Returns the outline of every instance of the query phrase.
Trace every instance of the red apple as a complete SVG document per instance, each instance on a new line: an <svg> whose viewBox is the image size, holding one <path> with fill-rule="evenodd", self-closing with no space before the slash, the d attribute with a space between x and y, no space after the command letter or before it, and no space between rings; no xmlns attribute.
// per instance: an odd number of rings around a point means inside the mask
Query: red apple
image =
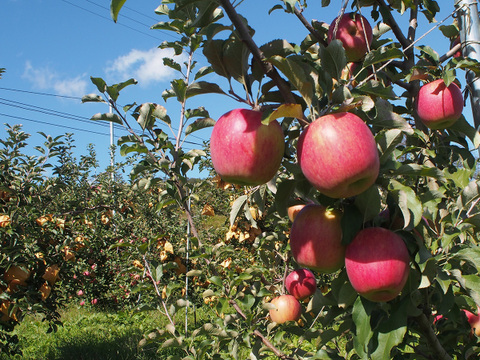
<svg viewBox="0 0 480 360"><path fill-rule="evenodd" d="M370 187L375 181L379 172L379 155L374 137L370 129L361 118L351 113L344 112L326 115L319 118L307 126L300 136L297 147L298 159L303 174L316 189L328 196L334 198L343 198L358 195Z"/></svg>
<svg viewBox="0 0 480 360"><path fill-rule="evenodd" d="M296 262L301 266L323 273L331 273L336 271L344 265L344 260L345 248L342 244L341 215L335 211L330 211L321 205L309 204L304 207L297 215L292 225L290 233L290 245L292 254Z"/></svg>
<svg viewBox="0 0 480 360"><path fill-rule="evenodd" d="M472 336L474 333L476 336L480 336L480 316L476 315L473 313L467 310L462 309L463 313L464 312L471 327L471 332Z"/></svg>
<svg viewBox="0 0 480 360"><path fill-rule="evenodd" d="M428 128L435 129L444 129L450 126L460 118L463 110L463 97L461 89L453 82L447 87L443 79L438 79L422 86L419 91L415 104L415 109L419 118Z"/></svg>
<svg viewBox="0 0 480 360"><path fill-rule="evenodd" d="M371 26L367 19L358 13L345 13L339 19L338 17L333 20L329 27L328 34L328 44L334 39L337 39L341 41L345 50L347 60L355 62L361 60L366 54L373 39L373 35Z"/></svg>
<svg viewBox="0 0 480 360"><path fill-rule="evenodd" d="M348 277L351 284L356 291L362 296L371 301L378 302L389 301L396 297L402 290L407 280L409 272L409 255L407 247L401 237L388 229L377 227L362 229L354 238L352 242L347 246L345 256L345 264Z"/></svg>
<svg viewBox="0 0 480 360"><path fill-rule="evenodd" d="M285 280L285 286L288 292L295 297L299 301L303 300L309 297L315 293L317 286L316 280L314 274L310 270L306 269L296 269L288 274Z"/></svg>
<svg viewBox="0 0 480 360"><path fill-rule="evenodd" d="M305 207L305 204L296 204L298 205L293 205L289 207L288 206L287 212L289 219L293 222L295 218L299 211Z"/></svg>
<svg viewBox="0 0 480 360"><path fill-rule="evenodd" d="M272 179L278 170L284 154L284 137L282 128L278 122L273 121L266 125L261 123L262 112L245 109L235 109L221 116L214 126L210 142L211 158L215 170L225 182L243 185L257 185L265 183Z"/></svg>
<svg viewBox="0 0 480 360"><path fill-rule="evenodd" d="M284 323L288 321L296 321L300 318L302 313L302 309L301 305L297 299L292 295L281 295L271 300L271 304L275 305L275 309L270 309L269 312L271 320L279 324Z"/></svg>

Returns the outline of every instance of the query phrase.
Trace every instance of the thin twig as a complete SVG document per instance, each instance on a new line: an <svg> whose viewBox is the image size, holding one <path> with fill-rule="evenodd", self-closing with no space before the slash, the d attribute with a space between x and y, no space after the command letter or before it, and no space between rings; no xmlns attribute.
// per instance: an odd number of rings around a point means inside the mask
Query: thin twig
<svg viewBox="0 0 480 360"><path fill-rule="evenodd" d="M283 353L272 344L258 329L257 329L253 331L253 334L260 338L263 344L269 348L278 358L286 360L292 359L293 360L294 359L290 357ZM241 317L245 320L247 319L246 315L243 312L235 300L230 300L229 302Z"/></svg>

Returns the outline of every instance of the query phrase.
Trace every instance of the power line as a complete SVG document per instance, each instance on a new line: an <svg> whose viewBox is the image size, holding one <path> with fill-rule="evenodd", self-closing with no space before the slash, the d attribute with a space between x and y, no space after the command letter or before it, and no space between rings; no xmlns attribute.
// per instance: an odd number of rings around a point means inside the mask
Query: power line
<svg viewBox="0 0 480 360"><path fill-rule="evenodd" d="M0 113L1 116L5 116L11 118L38 123L53 126L64 128L72 130L86 132L105 136L109 135L109 134L97 132L96 131L77 128L69 126L56 124L38 120L7 114L3 113Z"/></svg>
<svg viewBox="0 0 480 360"><path fill-rule="evenodd" d="M104 127L109 127L109 125L103 122L94 122L93 124L91 119L87 117L72 114L38 106L12 100L0 97L0 104L1 104L26 110L59 117L66 119L87 123L90 125L96 125ZM61 95L48 93L29 91L20 89L16 89L0 87L0 90L14 91L19 92L40 95L58 97L66 97ZM189 136L196 139L203 141L204 139L196 135L190 134ZM128 131L114 123L115 129L129 132ZM196 143L192 142L184 141L184 143L190 143L199 146L203 146L203 144ZM67 98L81 99L82 98L76 97L67 96ZM173 128L171 129L176 131L179 129ZM10 105L8 102L14 103Z"/></svg>
<svg viewBox="0 0 480 360"><path fill-rule="evenodd" d="M64 2L75 7L99 17L103 19L108 21L112 21L111 18L95 12L79 5L66 0L61 0ZM161 41L163 40L146 32L141 31L135 28L122 23L117 22L117 24L118 24L131 30L142 34L150 37L157 40ZM168 35L172 36L174 35L170 34Z"/></svg>
<svg viewBox="0 0 480 360"><path fill-rule="evenodd" d="M73 99L78 100L82 100L82 98L80 97L70 96L55 94L51 93L39 92L25 90L19 89L10 88L0 87L0 90L4 90L9 91L26 93L31 94L39 95L56 97L61 98Z"/></svg>

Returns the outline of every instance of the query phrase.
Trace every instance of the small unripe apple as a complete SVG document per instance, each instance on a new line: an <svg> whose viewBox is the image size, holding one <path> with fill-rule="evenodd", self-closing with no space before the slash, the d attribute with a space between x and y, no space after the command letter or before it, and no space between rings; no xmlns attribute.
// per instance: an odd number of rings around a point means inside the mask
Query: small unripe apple
<svg viewBox="0 0 480 360"><path fill-rule="evenodd" d="M348 61L356 62L361 60L368 51L373 39L373 34L371 26L367 19L358 13L345 13L339 19L338 17L333 20L329 27L328 34L328 44L334 39L337 39L341 41L345 50L345 54Z"/></svg>
<svg viewBox="0 0 480 360"><path fill-rule="evenodd" d="M297 299L292 295L284 294L272 299L270 303L276 307L274 309L270 309L269 313L271 320L279 324L284 323L288 321L296 321L300 318L302 313L302 309L301 305Z"/></svg>
<svg viewBox="0 0 480 360"><path fill-rule="evenodd" d="M246 109L235 109L221 116L213 127L210 141L211 159L215 170L223 181L241 185L257 185L266 183L274 177L280 166L284 152L284 136L282 128L277 121L273 121L266 125L261 122L262 112Z"/></svg>
<svg viewBox="0 0 480 360"><path fill-rule="evenodd" d="M360 295L371 301L378 302L385 302L393 299L400 294L408 278L409 270L409 255L408 250L402 238L395 233L387 229L379 227L374 227L361 230L346 248L345 257L345 264L347 275L352 286Z"/></svg>
<svg viewBox="0 0 480 360"><path fill-rule="evenodd" d="M331 273L340 269L344 264L345 247L342 243L341 214L335 211L331 211L320 205L310 204L304 207L297 215L292 225L290 233L290 244L292 255L298 265L323 273Z"/></svg>
<svg viewBox="0 0 480 360"><path fill-rule="evenodd" d="M431 129L444 129L454 124L459 119L462 114L463 108L463 97L461 89L453 82L447 87L443 79L439 79L423 85L420 89L415 102L415 109L418 116L424 125Z"/></svg>
<svg viewBox="0 0 480 360"><path fill-rule="evenodd" d="M380 165L379 156L375 139L370 129L362 119L354 114L346 112L330 114L320 117L305 128L301 134L297 146L297 156L302 172L310 183L323 194L333 198L343 198L355 196L368 189L375 181L378 175Z"/></svg>
<svg viewBox="0 0 480 360"><path fill-rule="evenodd" d="M285 280L285 286L289 294L293 295L296 299L300 301L305 299L309 297L314 294L317 288L316 280L314 274L310 270L306 269L296 269L288 274Z"/></svg>

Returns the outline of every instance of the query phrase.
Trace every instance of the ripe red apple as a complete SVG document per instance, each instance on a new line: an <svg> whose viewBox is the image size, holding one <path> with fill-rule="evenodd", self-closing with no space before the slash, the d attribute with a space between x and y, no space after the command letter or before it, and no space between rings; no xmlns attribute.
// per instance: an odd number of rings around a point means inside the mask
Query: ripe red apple
<svg viewBox="0 0 480 360"><path fill-rule="evenodd" d="M401 292L407 280L409 272L409 255L407 247L401 237L395 233L387 229L379 227L374 227L361 230L354 238L352 242L346 247L345 260L346 271L351 284L356 291L362 296L369 300L377 302L389 301L396 297Z"/></svg>
<svg viewBox="0 0 480 360"><path fill-rule="evenodd" d="M341 41L345 50L347 60L355 62L361 60L368 51L373 39L373 35L371 26L367 19L358 13L345 13L339 19L338 17L333 20L329 27L328 34L328 44L334 39L337 39Z"/></svg>
<svg viewBox="0 0 480 360"><path fill-rule="evenodd" d="M330 211L321 205L309 204L304 207L297 215L292 225L290 233L290 245L292 254L296 262L301 266L323 273L331 273L336 271L344 265L345 246L342 245L341 215L335 211Z"/></svg>
<svg viewBox="0 0 480 360"><path fill-rule="evenodd" d="M286 295L281 295L271 300L271 304L275 305L276 309L270 309L269 312L271 320L279 324L284 323L288 321L296 321L300 318L302 313L302 309L301 305L297 299L292 295L284 294Z"/></svg>
<svg viewBox="0 0 480 360"><path fill-rule="evenodd" d="M467 310L462 309L463 313L464 312L471 327L471 332L472 336L474 333L476 336L480 336L480 316L476 315L473 313Z"/></svg>
<svg viewBox="0 0 480 360"><path fill-rule="evenodd" d="M315 293L317 286L316 280L314 274L310 270L306 269L296 269L288 274L285 280L285 286L288 292L295 297L299 301L303 300L309 297Z"/></svg>
<svg viewBox="0 0 480 360"><path fill-rule="evenodd" d="M289 207L288 206L287 212L289 219L293 222L295 218L299 211L305 207L305 204L297 204Z"/></svg>
<svg viewBox="0 0 480 360"><path fill-rule="evenodd" d="M225 182L243 185L257 185L265 183L272 179L278 170L284 153L284 136L282 128L277 121L273 121L266 125L261 123L262 112L245 109L235 109L221 116L216 123L213 129L210 142L211 158L215 170Z"/></svg>
<svg viewBox="0 0 480 360"><path fill-rule="evenodd" d="M443 79L438 79L422 86L419 91L415 104L415 109L419 118L428 128L435 129L444 129L450 126L460 118L463 110L463 97L461 89L453 82L447 87Z"/></svg>
<svg viewBox="0 0 480 360"><path fill-rule="evenodd" d="M375 181L379 172L379 155L374 137L370 129L361 118L351 113L344 112L326 115L319 118L307 126L300 136L297 147L298 160L303 174L316 189L328 196L334 198L343 198L358 195L370 187Z"/></svg>

